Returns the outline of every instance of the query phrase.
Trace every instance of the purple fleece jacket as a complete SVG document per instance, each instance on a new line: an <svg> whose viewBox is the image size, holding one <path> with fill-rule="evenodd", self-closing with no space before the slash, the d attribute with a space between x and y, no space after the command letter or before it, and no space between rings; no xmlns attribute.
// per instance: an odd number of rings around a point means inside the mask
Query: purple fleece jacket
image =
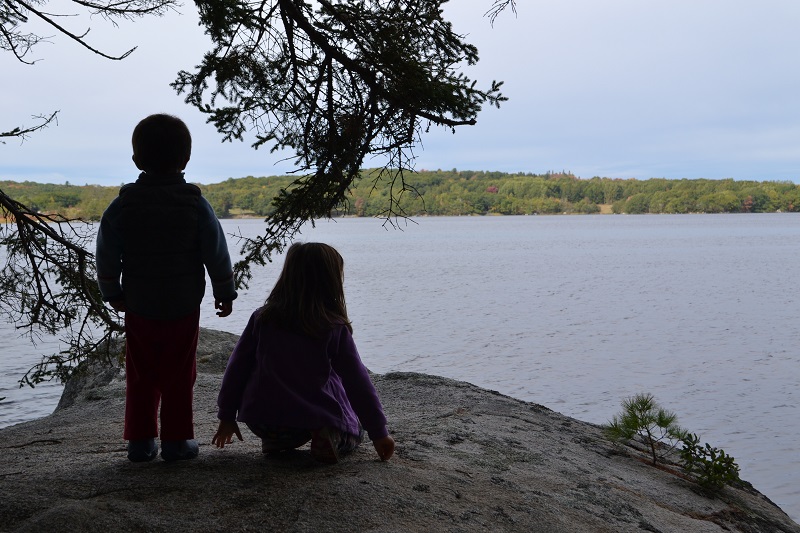
<svg viewBox="0 0 800 533"><path fill-rule="evenodd" d="M323 338L317 339L280 329L272 323L261 323L256 320L257 311L252 315L231 356L226 369L218 399L218 418L222 420L237 420L244 423L303 429L319 429L323 427L334 427L355 435L359 434L359 421L372 440L387 436L386 420L376 391L360 358L351 334L345 325L337 325Z"/></svg>

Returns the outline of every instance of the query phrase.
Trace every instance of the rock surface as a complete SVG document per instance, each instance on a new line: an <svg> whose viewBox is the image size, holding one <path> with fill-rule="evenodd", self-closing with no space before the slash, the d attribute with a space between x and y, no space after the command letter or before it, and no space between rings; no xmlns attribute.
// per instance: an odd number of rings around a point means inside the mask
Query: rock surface
<svg viewBox="0 0 800 533"><path fill-rule="evenodd" d="M396 373L374 376L397 445L396 456L382 464L369 443L334 466L316 464L305 449L268 458L261 456L259 440L245 430L245 440L218 451L209 444L216 427L215 401L224 365L237 336L202 329L195 400L195 423L201 454L195 461L130 464L121 435L124 404L124 377L121 369L90 369L70 382L58 410L49 417L0 430L0 531L153 532L161 531L392 532L722 532L799 532L800 526L748 484L726 488L715 498L707 497L674 466L661 469L647 465L639 449L611 444L598 426L572 419L535 404L523 402L461 382L422 374Z"/></svg>

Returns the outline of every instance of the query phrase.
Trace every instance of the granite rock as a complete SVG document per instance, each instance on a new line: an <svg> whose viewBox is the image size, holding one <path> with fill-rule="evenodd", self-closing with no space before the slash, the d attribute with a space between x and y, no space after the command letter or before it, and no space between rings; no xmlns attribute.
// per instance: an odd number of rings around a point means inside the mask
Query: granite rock
<svg viewBox="0 0 800 533"><path fill-rule="evenodd" d="M770 532L800 533L800 526L748 483L726 488L713 498L706 494L674 464L653 468L641 448L610 443L599 426L572 419L542 406L518 400L462 382L418 373L393 373L373 376L397 444L396 456L382 463L368 442L336 465L318 465L304 449L268 457L261 456L259 440L243 427L245 440L218 450L209 445L217 424L215 401L225 363L237 336L203 329L198 352L198 378L195 390L195 421L201 456L189 462L128 463L122 432L124 405L124 369L99 365L80 374L65 389L65 398L53 415L0 430L0 488L0 531L153 532L165 531L390 532Z"/></svg>

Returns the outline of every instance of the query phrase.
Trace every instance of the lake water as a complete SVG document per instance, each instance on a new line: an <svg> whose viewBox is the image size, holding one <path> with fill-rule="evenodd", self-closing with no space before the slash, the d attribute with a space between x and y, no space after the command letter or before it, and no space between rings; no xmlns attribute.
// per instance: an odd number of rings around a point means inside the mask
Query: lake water
<svg viewBox="0 0 800 533"><path fill-rule="evenodd" d="M397 230L384 228L375 219L343 219L304 229L302 240L326 241L339 249L345 260L345 288L356 341L365 363L375 372L418 371L464 380L590 422L604 423L620 410L621 399L639 392L652 392L662 405L676 412L681 425L737 458L742 476L800 522L800 353L800 301L796 296L800 216L789 214L757 215L702 215L419 218ZM17 390L14 381L50 347L44 342L35 350L6 324L0 324L0 398L0 427L48 414L57 402L62 388L57 385ZM280 269L280 259L255 273L256 283L236 301L232 317L216 318L210 299L203 304L202 326L239 333L272 286ZM222 221L227 231L257 236L264 224L259 220Z"/></svg>

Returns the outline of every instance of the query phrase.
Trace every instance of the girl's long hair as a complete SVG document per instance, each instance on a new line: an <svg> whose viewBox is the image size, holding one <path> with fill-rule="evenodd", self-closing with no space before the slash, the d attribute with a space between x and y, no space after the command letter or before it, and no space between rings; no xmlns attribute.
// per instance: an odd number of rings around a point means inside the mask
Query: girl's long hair
<svg viewBox="0 0 800 533"><path fill-rule="evenodd" d="M272 322L284 329L317 338L321 336L337 324L343 324L352 332L352 328L347 314L343 284L344 262L340 254L332 247L323 243L294 243L288 249L282 271L258 316L258 320L263 323Z"/></svg>

